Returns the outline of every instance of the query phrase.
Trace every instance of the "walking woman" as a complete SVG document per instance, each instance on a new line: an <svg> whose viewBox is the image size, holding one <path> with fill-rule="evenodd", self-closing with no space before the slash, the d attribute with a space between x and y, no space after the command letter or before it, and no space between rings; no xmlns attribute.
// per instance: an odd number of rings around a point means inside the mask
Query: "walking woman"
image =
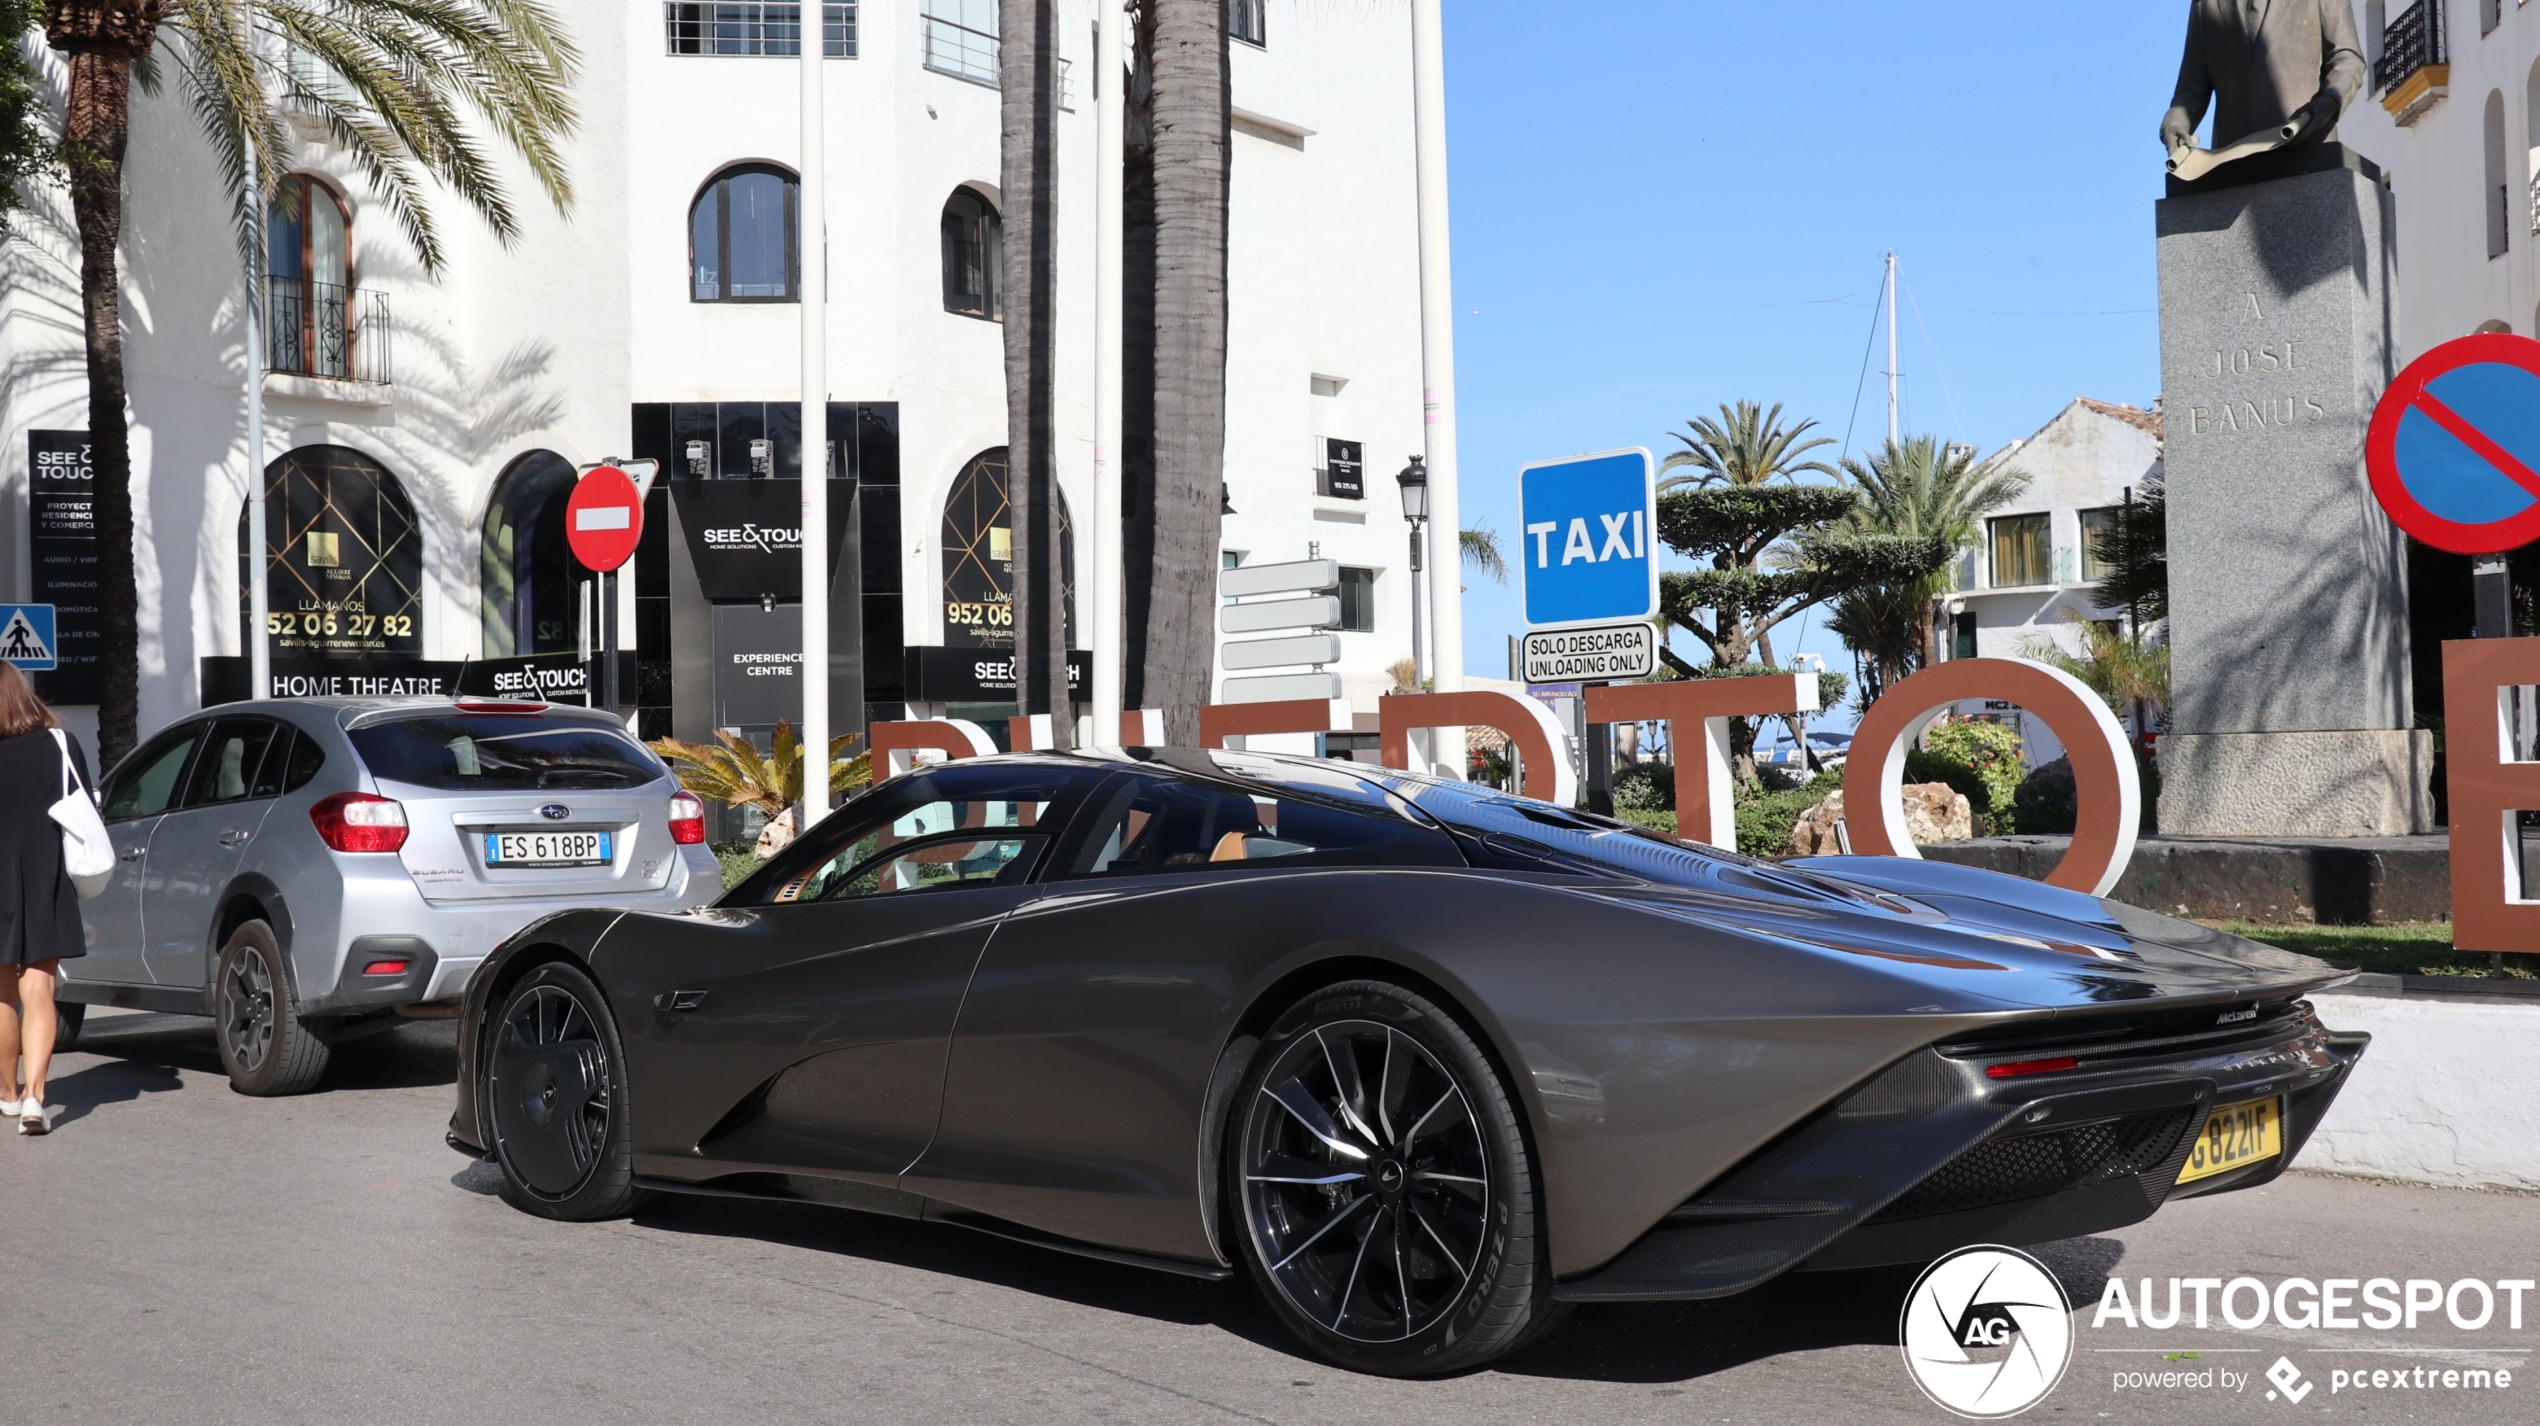
<svg viewBox="0 0 2540 1426"><path fill-rule="evenodd" d="M75 885L65 868L60 827L48 813L63 787L65 756L81 788L94 789L79 741L65 733L57 740L60 721L15 666L0 661L0 790L0 904L0 1119L16 1119L19 1134L47 1134L54 1113L44 1102L45 1082L58 1025L54 993L59 960L85 954L85 935Z"/></svg>

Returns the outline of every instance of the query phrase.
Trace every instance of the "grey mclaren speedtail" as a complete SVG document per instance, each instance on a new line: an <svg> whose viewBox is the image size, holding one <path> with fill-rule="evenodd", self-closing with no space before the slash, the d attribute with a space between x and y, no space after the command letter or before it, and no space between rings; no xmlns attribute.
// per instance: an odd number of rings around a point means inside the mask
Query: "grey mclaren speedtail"
<svg viewBox="0 0 2540 1426"><path fill-rule="evenodd" d="M497 1161L514 1205L558 1220L619 1216L656 1191L810 1201L960 1225L1048 1247L1208 1279L1246 1273L1310 1348L1349 1367L1392 1375L1449 1372L1510 1351L1550 1330L1574 1302L1724 1297L1790 1271L1924 1262L1970 1242L2026 1244L2130 1225L2175 1199L2251 1187L2279 1175L2323 1116L2366 1041L2323 1029L2302 997L2343 977L2333 966L2111 901L1936 862L1848 857L1770 865L1532 800L1359 764L1241 753L1117 750L970 759L891 779L849 802L709 908L685 913L573 910L531 925L486 959L467 991L453 1146Z"/></svg>

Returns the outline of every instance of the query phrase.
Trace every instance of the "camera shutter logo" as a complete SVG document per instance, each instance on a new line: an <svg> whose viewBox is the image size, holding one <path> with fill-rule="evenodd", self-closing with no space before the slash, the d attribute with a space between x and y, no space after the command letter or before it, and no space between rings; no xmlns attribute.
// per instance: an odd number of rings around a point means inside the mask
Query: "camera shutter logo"
<svg viewBox="0 0 2540 1426"><path fill-rule="evenodd" d="M2069 1365L2073 1344L2069 1302L2055 1276L2033 1257L2006 1247L1979 1246L1961 1249L1936 1261L1919 1277L1907 1295L1899 1326L1901 1349L1909 1375L1934 1403L1958 1415L1979 1420L2015 1416L2046 1397Z"/></svg>

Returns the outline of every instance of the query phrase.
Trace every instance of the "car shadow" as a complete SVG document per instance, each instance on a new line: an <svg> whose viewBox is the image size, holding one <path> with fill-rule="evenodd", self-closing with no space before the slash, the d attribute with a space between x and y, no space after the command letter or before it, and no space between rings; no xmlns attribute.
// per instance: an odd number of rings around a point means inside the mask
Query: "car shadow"
<svg viewBox="0 0 2540 1426"><path fill-rule="evenodd" d="M415 1088L454 1084L456 1069L456 1021L416 1020L338 1044L317 1093ZM165 1089L180 1088L176 1075L181 1071L224 1077L213 1035L213 1021L204 1017L143 1012L90 1017L83 1026L75 1054L91 1054L165 1075ZM64 1086L94 1070L84 1070L53 1082ZM65 1114L57 1123L70 1119L70 1101L64 1098Z"/></svg>
<svg viewBox="0 0 2540 1426"><path fill-rule="evenodd" d="M657 1194L635 1215L637 1226L661 1231L745 1239L922 1270L1104 1310L1186 1325L1209 1325L1261 1346L1308 1360L1247 1280L1205 1281L1027 1245L969 1229L813 1204ZM490 1193L499 1183L499 1169L489 1181L474 1168L461 1174L461 1187Z"/></svg>
<svg viewBox="0 0 2540 1426"><path fill-rule="evenodd" d="M651 1199L633 1221L645 1229L746 1239L935 1272L1105 1310L1187 1325L1206 1325L1300 1360L1320 1362L1289 1334L1247 1279L1208 1282L1057 1252L964 1229L818 1205L661 1194ZM1784 1354L1853 1345L1895 1346L1900 1308L1921 1268L1907 1267L1785 1275L1742 1295L1709 1301L1641 1304L1583 1304L1564 1326L1536 1346L1481 1369L1513 1375L1629 1383L1677 1383ZM2126 1247L2115 1238L2090 1236L2027 1249L2053 1272L2076 1308L2097 1302ZM484 1162L453 1176L453 1185L486 1195L500 1191L500 1169Z"/></svg>

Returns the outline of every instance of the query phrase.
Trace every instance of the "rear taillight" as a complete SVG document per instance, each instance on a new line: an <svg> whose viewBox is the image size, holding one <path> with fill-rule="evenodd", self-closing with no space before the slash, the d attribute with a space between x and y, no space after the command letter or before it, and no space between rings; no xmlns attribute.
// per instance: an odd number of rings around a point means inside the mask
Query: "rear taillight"
<svg viewBox="0 0 2540 1426"><path fill-rule="evenodd" d="M2070 1055L2024 1061L2001 1063L1988 1066L1985 1072L1989 1078L2000 1079L2070 1070L2077 1067L2078 1060Z"/></svg>
<svg viewBox="0 0 2540 1426"><path fill-rule="evenodd" d="M390 976L403 975L409 969L410 961L400 959L372 961L365 966L362 973L367 976Z"/></svg>
<svg viewBox="0 0 2540 1426"><path fill-rule="evenodd" d="M683 791L673 794L668 803L670 835L674 843L684 845L704 843L706 839L704 818L705 810L702 801L692 794Z"/></svg>
<svg viewBox="0 0 2540 1426"><path fill-rule="evenodd" d="M409 832L403 805L393 800L356 792L334 794L313 805L310 815L319 835L331 849L340 852L399 852Z"/></svg>
<svg viewBox="0 0 2540 1426"><path fill-rule="evenodd" d="M529 715L543 714L549 708L545 703L502 700L462 700L455 704L456 711L473 714L504 715L508 714Z"/></svg>

